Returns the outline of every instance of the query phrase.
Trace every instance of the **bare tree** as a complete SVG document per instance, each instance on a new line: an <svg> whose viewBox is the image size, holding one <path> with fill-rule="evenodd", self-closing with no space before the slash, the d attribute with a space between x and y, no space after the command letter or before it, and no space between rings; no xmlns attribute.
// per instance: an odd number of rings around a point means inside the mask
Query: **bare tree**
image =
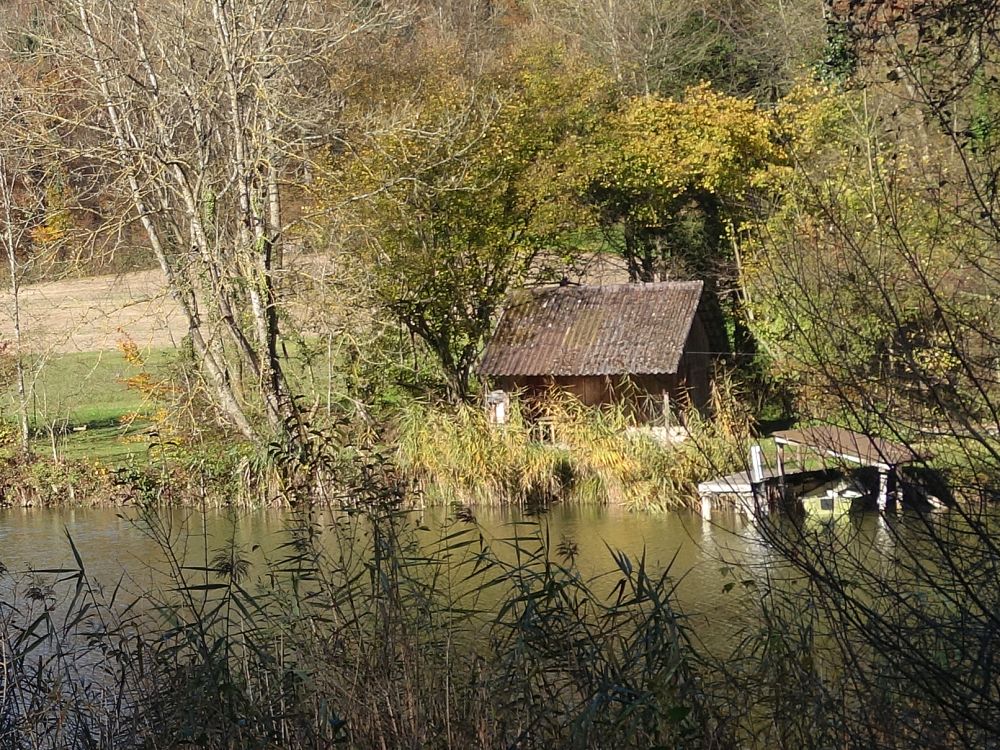
<svg viewBox="0 0 1000 750"><path fill-rule="evenodd" d="M533 0L530 7L544 25L557 29L607 69L626 94L677 94L687 86L708 80L721 89L736 93L749 93L773 102L799 72L799 68L818 59L822 40L822 20L818 4L799 0L546 0Z"/></svg>
<svg viewBox="0 0 1000 750"><path fill-rule="evenodd" d="M28 242L30 221L28 217L38 206L26 205L32 203L31 188L27 183L29 178L19 161L19 154L11 152L9 136L0 149L0 222L2 226L0 241L7 264L12 319L14 371L21 450L26 454L30 448L29 395L26 385L24 338L22 329L20 288L25 263L23 253Z"/></svg>
<svg viewBox="0 0 1000 750"><path fill-rule="evenodd" d="M8 55L3 62L2 71L3 83L0 87L0 130L4 134L0 144L0 244L6 266L11 318L13 370L20 444L23 454L30 451L29 407L32 398L33 378L28 365L28 350L23 311L22 286L37 258L61 243L60 227L64 213L61 207L51 206L49 199L53 182L51 152L47 128L33 113L38 112L38 101L30 81L37 72L36 66L29 64L20 65Z"/></svg>
<svg viewBox="0 0 1000 750"><path fill-rule="evenodd" d="M277 279L293 218L289 206L292 180L322 143L332 114L322 89L332 55L354 37L389 23L396 16L372 3L321 3L304 0L196 0L189 2L130 0L65 0L58 7L67 28L50 44L61 68L75 76L76 124L75 150L67 159L84 158L104 170L103 180L118 187L126 218L137 222L187 322L190 340L207 390L222 420L249 439L301 431L301 417L279 353L281 299Z"/></svg>
<svg viewBox="0 0 1000 750"><path fill-rule="evenodd" d="M603 62L623 90L634 93L649 94L659 90L664 79L678 78L684 70L703 61L717 34L703 11L705 4L698 0L683 0L679 2L665 2L657 0L590 0L581 3L570 0L541 0L534 4L535 12L578 43L596 59Z"/></svg>

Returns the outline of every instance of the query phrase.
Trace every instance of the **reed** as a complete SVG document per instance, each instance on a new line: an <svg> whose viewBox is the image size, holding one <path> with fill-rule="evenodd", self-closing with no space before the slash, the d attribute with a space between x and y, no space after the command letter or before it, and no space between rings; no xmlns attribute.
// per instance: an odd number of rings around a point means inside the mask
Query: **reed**
<svg viewBox="0 0 1000 750"><path fill-rule="evenodd" d="M373 461L357 465L349 507L302 504L290 517L277 551L262 561L230 539L213 546L145 504L134 521L162 548L162 584L133 598L93 583L70 538L75 566L16 574L0 568L0 747L12 750L181 750L272 750L466 748L704 748L992 748L999 706L995 684L996 516L926 519L926 537L900 534L877 560L870 543L829 525L809 527L788 518L758 519L757 532L775 556L766 568L732 567L734 607L748 616L723 653L710 653L696 636L698 623L675 608L675 570L650 570L644 560L609 550L607 573L588 579L575 567L571 539L552 545L543 520L514 523L500 538L487 538L468 507L437 532L421 528L389 466Z"/></svg>
<svg viewBox="0 0 1000 750"><path fill-rule="evenodd" d="M634 510L673 509L694 505L697 483L711 474L742 467L751 429L750 415L739 410L729 381L716 387L710 418L691 410L683 415L683 440L668 442L664 433L638 425L629 410L621 406L589 408L570 396L553 393L534 409L544 420L528 420L524 403L517 398L512 399L509 422L501 426L490 424L483 409L470 404L454 408L432 406L415 401L405 405L397 421L398 445L396 460L404 474L414 480L431 500L476 504L527 504L556 501L619 505Z"/></svg>
<svg viewBox="0 0 1000 750"><path fill-rule="evenodd" d="M673 609L670 571L653 574L642 561L614 555L615 581L585 581L571 563L558 561L541 526L513 528L510 536L487 543L468 514L445 528L431 544L418 540L418 529L392 490L325 517L310 511L297 514L289 523L279 555L255 570L245 550L232 543L204 552L205 564L192 564L182 551L191 541L148 507L136 521L161 545L169 582L126 605L89 581L82 559L75 570L39 571L33 581L5 579L18 593L0 621L4 658L0 694L0 746L7 748L207 748L367 748L702 747L707 739L698 679L689 662L684 621Z"/></svg>

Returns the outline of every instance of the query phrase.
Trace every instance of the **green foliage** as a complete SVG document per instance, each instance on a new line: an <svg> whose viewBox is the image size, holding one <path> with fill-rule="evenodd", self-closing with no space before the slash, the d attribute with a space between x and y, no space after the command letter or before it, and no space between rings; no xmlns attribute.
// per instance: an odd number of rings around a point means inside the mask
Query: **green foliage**
<svg viewBox="0 0 1000 750"><path fill-rule="evenodd" d="M1000 141L1000 122L997 115L1000 110L1000 90L995 85L995 81L989 80L983 71L978 71L976 76L978 85L971 91L968 121L968 129L964 136L972 152L986 157L987 163L989 158L987 155L993 152Z"/></svg>
<svg viewBox="0 0 1000 750"><path fill-rule="evenodd" d="M780 204L757 231L757 250L748 254L744 277L758 335L779 378L795 385L800 413L827 419L833 414L862 428L872 419L883 420L887 433L905 436L939 423L987 418L994 393L995 340L988 323L996 314L990 279L995 278L996 264L989 237L976 228L975 210L948 157L921 155L905 141L894 141L884 129L889 125L869 114L864 96L842 94L827 102L809 140L801 140L797 170L783 172Z"/></svg>
<svg viewBox="0 0 1000 750"><path fill-rule="evenodd" d="M469 82L439 70L431 93L409 103L413 110L402 123L393 123L365 143L340 171L333 195L366 194L353 216L371 278L373 298L438 357L453 397L461 399L468 395L470 369L509 289L526 280L541 252L557 243L559 236L569 229L559 211L558 178L548 158L555 146L585 128L602 104L601 79L559 50L529 48L482 80Z"/></svg>
<svg viewBox="0 0 1000 750"><path fill-rule="evenodd" d="M751 101L721 94L705 84L687 90L681 100L641 97L630 99L602 125L587 148L587 161L580 170L587 178L584 195L591 194L620 218L644 226L655 227L663 224L683 199L692 195L707 194L740 198L754 185L756 174L784 157L777 142L774 122Z"/></svg>
<svg viewBox="0 0 1000 750"><path fill-rule="evenodd" d="M835 84L847 84L856 73L858 66L858 55L851 42L850 33L844 22L833 18L828 18L826 22L826 41L823 58L815 66L816 76L822 80Z"/></svg>
<svg viewBox="0 0 1000 750"><path fill-rule="evenodd" d="M588 140L563 154L577 199L590 208L594 221L608 232L620 227L624 241L623 251L634 279L652 281L665 274L701 277L722 261L725 228L739 218L739 206L771 166L785 162L775 121L751 101L720 94L706 84L689 89L681 100L641 97L630 99L603 121ZM684 231L684 224L694 221L702 228L699 232Z"/></svg>
<svg viewBox="0 0 1000 750"><path fill-rule="evenodd" d="M54 461L44 457L25 458L16 448L16 441L5 437L5 443L0 450L0 481L5 489L0 495L0 507L35 508L52 508L103 505L118 505L128 500L115 487L112 475L107 467L99 461L72 459Z"/></svg>

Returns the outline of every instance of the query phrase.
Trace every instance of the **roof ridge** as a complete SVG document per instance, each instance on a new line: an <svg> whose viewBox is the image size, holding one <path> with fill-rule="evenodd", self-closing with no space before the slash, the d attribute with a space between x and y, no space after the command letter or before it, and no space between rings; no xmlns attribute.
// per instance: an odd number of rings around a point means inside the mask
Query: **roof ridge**
<svg viewBox="0 0 1000 750"><path fill-rule="evenodd" d="M671 280L625 282L603 283L597 283L593 284L572 282L568 283L553 282L530 287L524 287L514 292L523 291L549 291L559 289L616 289L620 288L639 289L647 289L661 287L677 286L704 287L704 280L693 280L669 279Z"/></svg>

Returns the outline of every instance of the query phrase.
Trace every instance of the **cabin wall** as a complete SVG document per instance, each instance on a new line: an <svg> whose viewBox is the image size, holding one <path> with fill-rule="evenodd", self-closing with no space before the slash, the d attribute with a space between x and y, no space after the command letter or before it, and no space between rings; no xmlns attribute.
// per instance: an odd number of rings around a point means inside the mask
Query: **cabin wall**
<svg viewBox="0 0 1000 750"><path fill-rule="evenodd" d="M664 420L664 406L669 404L675 415L688 401L687 390L676 375L656 376L586 376L564 377L521 377L499 378L493 382L496 387L507 391L521 391L525 397L529 419L532 415L531 402L536 401L554 389L572 395L588 406L623 405L640 424L662 424Z"/></svg>
<svg viewBox="0 0 1000 750"><path fill-rule="evenodd" d="M678 370L678 377L692 404L700 410L705 411L711 402L711 378L713 359L710 349L708 334L699 311L692 324Z"/></svg>
<svg viewBox="0 0 1000 750"><path fill-rule="evenodd" d="M538 398L555 389L571 394L588 406L596 406L612 403L616 400L615 393L619 390L618 383L606 376L585 376L563 377L539 376L496 378L495 383L497 387L507 391L520 390L529 398Z"/></svg>

